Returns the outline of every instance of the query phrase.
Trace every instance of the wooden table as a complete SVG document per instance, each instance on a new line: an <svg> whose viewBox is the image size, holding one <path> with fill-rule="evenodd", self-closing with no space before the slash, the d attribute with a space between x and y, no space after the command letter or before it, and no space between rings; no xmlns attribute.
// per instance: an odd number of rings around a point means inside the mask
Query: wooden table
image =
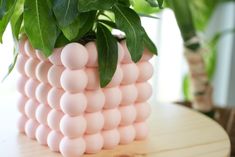
<svg viewBox="0 0 235 157"><path fill-rule="evenodd" d="M230 157L230 142L228 137L224 130L215 122L208 118L200 114L185 108L175 105L154 105L152 115L149 120L150 130L149 138L145 141L137 142L124 146L118 146L116 149L108 151L103 151L95 155L87 155L84 157ZM0 157L61 157L60 154L51 152L48 148L40 145L35 141L30 140L25 136L17 133L17 131L15 127L16 119L14 118L16 114L14 109L6 109L9 107L0 104L0 120L1 124L0 133Z"/></svg>

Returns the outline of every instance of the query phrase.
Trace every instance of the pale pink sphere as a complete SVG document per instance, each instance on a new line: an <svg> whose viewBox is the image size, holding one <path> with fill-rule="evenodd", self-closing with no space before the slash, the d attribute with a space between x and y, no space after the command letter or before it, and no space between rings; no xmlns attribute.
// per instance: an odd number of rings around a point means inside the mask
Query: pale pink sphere
<svg viewBox="0 0 235 157"><path fill-rule="evenodd" d="M36 140L37 140L39 144L43 145L47 145L47 139L48 135L50 132L51 131L48 127L41 124L41 125L38 126L36 130Z"/></svg>
<svg viewBox="0 0 235 157"><path fill-rule="evenodd" d="M44 83L48 83L48 72L50 68L52 65L50 62L41 61L37 66L36 69L36 78L40 81Z"/></svg>
<svg viewBox="0 0 235 157"><path fill-rule="evenodd" d="M103 90L105 97L105 103L104 108L106 109L110 109L115 108L120 105L122 98L122 93L119 87L115 87L113 88L104 88Z"/></svg>
<svg viewBox="0 0 235 157"><path fill-rule="evenodd" d="M28 120L28 118L24 115L22 115L18 118L17 127L20 133L25 133L25 125Z"/></svg>
<svg viewBox="0 0 235 157"><path fill-rule="evenodd" d="M135 104L135 106L137 115L136 118L136 122L140 122L144 121L149 117L151 112L151 108L149 103L139 103Z"/></svg>
<svg viewBox="0 0 235 157"><path fill-rule="evenodd" d="M69 137L70 138L74 138L82 136L85 132L87 127L86 118L85 120L84 116L71 117L67 115L66 115L64 116L63 116L60 123L60 127L61 131L64 135Z"/></svg>
<svg viewBox="0 0 235 157"><path fill-rule="evenodd" d="M17 107L18 111L22 114L25 114L25 105L28 100L29 99L25 96L23 95L19 95L21 96L19 97L17 103Z"/></svg>
<svg viewBox="0 0 235 157"><path fill-rule="evenodd" d="M86 147L86 143L84 139L83 138L79 138L71 139L67 137L64 137L61 141L60 146L60 150L61 154L65 157L80 157L85 153Z"/></svg>
<svg viewBox="0 0 235 157"><path fill-rule="evenodd" d="M135 107L132 105L128 105L130 106L124 106L119 108L119 110L121 114L121 121L120 125L124 126L129 125L130 125L134 122L136 118L136 113L137 115Z"/></svg>
<svg viewBox="0 0 235 157"><path fill-rule="evenodd" d="M37 109L36 112L36 118L39 123L44 125L48 125L47 120L48 115L51 110L51 108L50 107L46 105L40 104Z"/></svg>
<svg viewBox="0 0 235 157"><path fill-rule="evenodd" d="M21 74L25 75L26 74L25 71L25 67L24 69L25 65L25 64L28 59L28 57L24 56L21 54L19 54L17 58L17 61L15 66L16 66L17 71Z"/></svg>
<svg viewBox="0 0 235 157"><path fill-rule="evenodd" d="M139 75L139 70L136 64L132 63L128 64L124 64L121 66L123 73L123 78L121 84L124 85L131 84L136 82Z"/></svg>
<svg viewBox="0 0 235 157"><path fill-rule="evenodd" d="M26 102L25 107L25 114L26 114L28 118L33 119L37 118L36 117L36 111L39 105L40 104L36 101L32 99L30 99Z"/></svg>
<svg viewBox="0 0 235 157"><path fill-rule="evenodd" d="M104 128L103 128L104 130L108 130L116 128L120 123L121 121L121 114L119 110L117 109L110 109L108 110L103 110L104 122Z"/></svg>
<svg viewBox="0 0 235 157"><path fill-rule="evenodd" d="M105 103L105 96L102 90L100 89L93 91L86 91L85 94L87 98L87 105L86 112L90 112L88 113L100 111L103 107Z"/></svg>
<svg viewBox="0 0 235 157"><path fill-rule="evenodd" d="M107 84L107 88L108 88L120 85L120 84L122 81L123 77L123 73L121 68L119 67L121 66L117 66L117 68L114 74L112 79L108 85Z"/></svg>
<svg viewBox="0 0 235 157"><path fill-rule="evenodd" d="M35 50L30 43L29 40L26 40L24 47L25 51L25 52L29 57L36 58L36 54Z"/></svg>
<svg viewBox="0 0 235 157"><path fill-rule="evenodd" d="M26 95L25 90L26 82L27 82L29 78L25 76L21 75L17 80L16 87L18 92L24 95Z"/></svg>
<svg viewBox="0 0 235 157"><path fill-rule="evenodd" d="M143 140L147 138L148 134L148 127L146 123L147 122L139 122L141 123L136 123L135 122L134 127L136 131L136 138L134 139L139 140Z"/></svg>
<svg viewBox="0 0 235 157"><path fill-rule="evenodd" d="M114 148L119 144L120 140L120 135L117 129L112 129L114 130L110 130L102 131L102 135L104 140L104 144L103 148L106 149L112 149Z"/></svg>
<svg viewBox="0 0 235 157"><path fill-rule="evenodd" d="M119 42L118 44L118 61L121 62L123 61L125 53L125 51L123 47Z"/></svg>
<svg viewBox="0 0 235 157"><path fill-rule="evenodd" d="M60 131L60 122L62 118L64 115L62 112L54 109L53 109L48 113L47 120L48 125L52 130L59 131Z"/></svg>
<svg viewBox="0 0 235 157"><path fill-rule="evenodd" d="M151 85L147 82L143 82L145 83L137 83L136 86L138 92L138 96L136 101L139 102L144 102L146 101L151 97L152 93L152 89Z"/></svg>
<svg viewBox="0 0 235 157"><path fill-rule="evenodd" d="M25 132L27 136L28 137L32 139L35 139L36 134L36 130L39 125L39 123L35 120L30 119L26 122L25 127Z"/></svg>
<svg viewBox="0 0 235 157"><path fill-rule="evenodd" d="M138 92L136 86L133 84L129 85L120 86L120 89L122 93L122 98L121 105L129 105L133 104L136 100L138 95Z"/></svg>
<svg viewBox="0 0 235 157"><path fill-rule="evenodd" d="M152 77L153 73L153 67L151 63L147 62L141 62L137 64L139 71L139 76L137 80L137 82L144 82L148 80Z"/></svg>
<svg viewBox="0 0 235 157"><path fill-rule="evenodd" d="M27 42L27 37L26 36L22 36L19 41L18 46L20 54L25 55L26 55L25 48L24 48L26 40Z"/></svg>
<svg viewBox="0 0 235 157"><path fill-rule="evenodd" d="M48 62L50 62L48 58L44 55L42 51L38 50L36 50L36 54L37 58L41 61Z"/></svg>
<svg viewBox="0 0 235 157"><path fill-rule="evenodd" d="M50 107L58 110L61 110L60 103L61 98L65 91L61 89L55 88L51 88L51 89L48 93L48 98L47 96L48 103Z"/></svg>
<svg viewBox="0 0 235 157"><path fill-rule="evenodd" d="M96 133L98 134L86 135L85 134L84 139L86 143L86 151L84 151L88 154L94 154L99 152L99 150L100 152L104 144L104 142L103 138L100 133Z"/></svg>
<svg viewBox="0 0 235 157"><path fill-rule="evenodd" d="M27 97L32 98L36 98L36 89L39 84L39 82L38 81L33 79L29 79L26 83L24 89L25 89L25 93Z"/></svg>
<svg viewBox="0 0 235 157"><path fill-rule="evenodd" d="M126 42L124 39L122 42L121 40L121 44L123 48L124 52L124 56L122 60L122 63L127 64L134 62L132 61L130 53L127 47Z"/></svg>
<svg viewBox="0 0 235 157"><path fill-rule="evenodd" d="M83 70L73 70L75 71L67 70L67 69L62 73L61 77L60 82L61 80L61 84L64 90L69 91L67 92L75 93L83 91L86 87L88 82L88 78L86 72Z"/></svg>
<svg viewBox="0 0 235 157"><path fill-rule="evenodd" d="M63 112L71 116L78 116L84 113L85 110L87 105L87 100L86 96L82 93L78 93L74 94L67 92L65 92L62 96L60 101L60 105Z"/></svg>
<svg viewBox="0 0 235 157"><path fill-rule="evenodd" d="M32 78L35 79L36 79L36 68L39 63L39 60L37 59L31 58L26 61L24 69L25 69L25 72L27 76Z"/></svg>
<svg viewBox="0 0 235 157"><path fill-rule="evenodd" d="M87 120L87 125L86 134L92 134L97 133L102 130L102 129L104 125L104 117L102 113L100 112L96 112L94 113L86 113L85 116L86 122Z"/></svg>
<svg viewBox="0 0 235 157"><path fill-rule="evenodd" d="M48 93L51 88L52 87L48 84L44 83L41 83L37 86L36 91L36 99L41 103L45 105L49 104L48 103L47 99Z"/></svg>
<svg viewBox="0 0 235 157"><path fill-rule="evenodd" d="M120 144L123 145L128 144L134 141L136 134L135 129L133 125L131 125L127 126L119 127L118 129L120 136Z"/></svg>
<svg viewBox="0 0 235 157"><path fill-rule="evenodd" d="M59 146L61 141L63 137L63 136L60 132L52 131L48 134L47 141L48 146L50 149L51 150L55 152L59 152Z"/></svg>
<svg viewBox="0 0 235 157"><path fill-rule="evenodd" d="M88 58L88 53L86 48L82 45L78 43L71 43L67 45L63 48L61 55L61 60L64 66L72 70L76 70L81 69L87 64Z"/></svg>
<svg viewBox="0 0 235 157"><path fill-rule="evenodd" d="M98 68L88 68L85 70L88 78L88 83L86 89L89 90L96 90L100 88L100 82Z"/></svg>
<svg viewBox="0 0 235 157"><path fill-rule="evenodd" d="M48 74L48 80L49 82L53 87L62 88L60 81L61 76L63 72L65 69L63 66L58 66L54 65L49 69Z"/></svg>
<svg viewBox="0 0 235 157"><path fill-rule="evenodd" d="M141 62L145 61L149 61L153 56L153 54L146 48L145 47L142 58L140 60Z"/></svg>
<svg viewBox="0 0 235 157"><path fill-rule="evenodd" d="M87 50L88 54L88 58L87 67L98 67L98 53L97 49L96 44L95 42L90 42L85 45L85 46Z"/></svg>
<svg viewBox="0 0 235 157"><path fill-rule="evenodd" d="M49 60L52 64L60 66L63 65L61 59L61 53L63 48L55 48L53 51L52 55L49 57Z"/></svg>

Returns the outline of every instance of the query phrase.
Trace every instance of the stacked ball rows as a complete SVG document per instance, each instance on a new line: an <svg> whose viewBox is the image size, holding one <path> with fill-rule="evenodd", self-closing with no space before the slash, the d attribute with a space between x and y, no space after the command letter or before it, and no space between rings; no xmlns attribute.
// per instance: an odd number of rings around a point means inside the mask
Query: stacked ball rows
<svg viewBox="0 0 235 157"><path fill-rule="evenodd" d="M73 157L74 156L79 156L85 153L89 154L98 152L102 149L112 149L119 144L128 144L135 140L142 140L146 138L148 130L145 122L150 113L150 105L146 102L152 94L152 90L150 85L147 81L153 75L153 68L148 61L152 56L146 49L140 62L136 64L132 62L124 40L118 44L118 64L117 69L112 80L105 88L101 88L99 84L99 79L97 59L97 50L94 42L89 42L84 46L78 43L71 43L62 48L55 49L52 55L47 59L37 50L33 49L26 37L20 41L19 48L21 53L19 54L16 66L20 75L18 83L18 89L20 96L18 103L18 108L21 114L18 124L19 131L25 134L32 139L36 139L41 145L46 145L53 151L61 152L65 156Z"/></svg>

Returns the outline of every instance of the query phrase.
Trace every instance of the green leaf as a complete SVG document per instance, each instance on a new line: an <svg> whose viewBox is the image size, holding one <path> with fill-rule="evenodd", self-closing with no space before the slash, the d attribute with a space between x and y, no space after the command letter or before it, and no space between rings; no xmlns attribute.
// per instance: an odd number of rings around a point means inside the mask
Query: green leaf
<svg viewBox="0 0 235 157"><path fill-rule="evenodd" d="M144 40L144 44L147 49L152 53L156 55L158 54L157 51L157 49L155 45L149 37L145 31Z"/></svg>
<svg viewBox="0 0 235 157"><path fill-rule="evenodd" d="M101 87L104 87L111 81L114 74L116 70L118 59L118 48L116 39L112 36L111 32L103 25L99 23L97 25L97 38L96 42L98 51L98 57L99 69L100 83Z"/></svg>
<svg viewBox="0 0 235 157"><path fill-rule="evenodd" d="M53 17L52 12L49 8L47 2L46 4L44 0L25 0L24 13L24 21L25 31L30 41L34 48L36 48L40 50L44 53L45 56L50 56L52 53L53 48L54 48L57 37L57 27L55 21Z"/></svg>
<svg viewBox="0 0 235 157"><path fill-rule="evenodd" d="M81 12L85 12L93 10L106 10L111 9L116 2L118 1L116 0L79 0L78 3L78 10Z"/></svg>
<svg viewBox="0 0 235 157"><path fill-rule="evenodd" d="M107 20L100 20L98 21L112 28L117 28L117 26L114 22Z"/></svg>
<svg viewBox="0 0 235 157"><path fill-rule="evenodd" d="M159 8L163 9L162 8L164 0L157 0Z"/></svg>
<svg viewBox="0 0 235 157"><path fill-rule="evenodd" d="M131 5L130 0L118 0L118 3L128 7Z"/></svg>
<svg viewBox="0 0 235 157"><path fill-rule="evenodd" d="M79 32L80 26L80 18L77 18L74 22L66 27L62 28L61 29L64 35L68 40L72 40L76 38Z"/></svg>
<svg viewBox="0 0 235 157"><path fill-rule="evenodd" d="M58 23L60 27L65 27L73 23L76 19L78 15L77 4L78 6L78 1L76 0L55 0L53 6L53 10L56 17Z"/></svg>
<svg viewBox="0 0 235 157"><path fill-rule="evenodd" d="M0 20L2 20L2 19L8 12L12 7L13 5L14 7L15 1L16 0L0 0Z"/></svg>
<svg viewBox="0 0 235 157"><path fill-rule="evenodd" d="M158 2L157 4L156 0L147 0L145 1L149 3L151 7L158 7Z"/></svg>
<svg viewBox="0 0 235 157"><path fill-rule="evenodd" d="M71 42L65 37L65 35L61 32L57 38L56 40L55 47L56 48L62 47Z"/></svg>
<svg viewBox="0 0 235 157"><path fill-rule="evenodd" d="M137 13L131 9L130 8L119 5L115 5L113 9L115 16L115 20L118 27L118 28L126 33L126 41L128 49L130 52L132 59L134 62L138 62L141 58L143 53L144 45L143 38L145 33L144 30L141 25L140 19Z"/></svg>

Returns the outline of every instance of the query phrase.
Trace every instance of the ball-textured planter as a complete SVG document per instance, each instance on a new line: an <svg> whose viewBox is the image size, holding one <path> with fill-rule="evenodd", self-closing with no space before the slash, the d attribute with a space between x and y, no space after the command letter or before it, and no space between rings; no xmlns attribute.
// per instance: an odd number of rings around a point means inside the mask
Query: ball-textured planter
<svg viewBox="0 0 235 157"><path fill-rule="evenodd" d="M101 88L99 82L99 74L98 69L96 44L92 41L84 45L77 43L71 43L62 48L55 49L52 55L47 59L41 55L39 51L34 49L26 38L20 41L19 47L20 51L16 66L20 76L17 85L20 96L18 103L18 108L21 115L18 122L19 131L32 139L37 140L40 144L48 146L53 151L59 152L66 157L77 157L83 155L84 153L89 154L97 153L103 149L112 149L119 145L129 144L135 140L143 140L147 137L148 129L146 124L146 120L150 114L150 106L147 102L152 93L151 85L147 82L151 77L153 73L153 68L149 61L152 56L146 49L141 60L137 63L132 62L130 55L124 40L118 43L118 65L112 80L105 88Z"/></svg>

